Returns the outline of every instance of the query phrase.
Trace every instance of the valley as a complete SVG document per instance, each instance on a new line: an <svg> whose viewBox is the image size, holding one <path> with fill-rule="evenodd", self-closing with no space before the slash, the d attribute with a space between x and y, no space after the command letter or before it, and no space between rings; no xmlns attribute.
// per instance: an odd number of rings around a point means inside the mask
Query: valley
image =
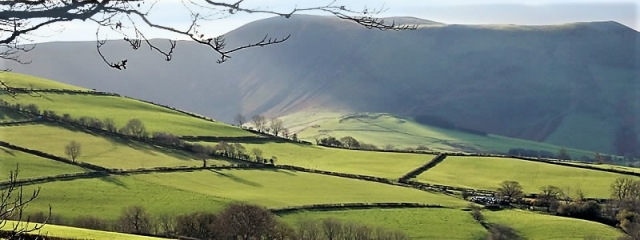
<svg viewBox="0 0 640 240"><path fill-rule="evenodd" d="M579 239L594 236L613 238L625 235L622 230L597 222L557 216L538 210L481 210L486 219L481 225L470 213L472 204L464 194L483 194L496 191L502 181L520 181L525 195L537 194L542 186L553 185L565 189L568 194L580 189L586 199L608 198L610 185L618 178L639 178L632 174L633 168L622 168L611 173L610 167L577 162L549 162L533 159L529 161L506 157L456 156L456 149L447 149L436 142L423 141L433 152L372 151L347 149L317 145L311 141L315 136L312 128L299 132L300 140L296 141L226 124L200 116L122 96L109 96L110 100L101 100L106 96L91 91L19 74L3 73L10 76L14 83L50 90L12 96L5 93L0 97L4 102L0 109L5 118L0 129L0 139L4 144L0 153L3 185L8 182L7 173L19 166L19 178L27 192L40 187L40 195L25 211L36 219L51 206L53 217L43 230L51 236L74 238L93 236L97 239L109 239L109 232L64 229L91 215L107 223L117 223L128 206L141 206L155 219L161 216L175 216L201 211L216 213L235 201L258 205L271 210L278 220L295 226L304 220L319 220L331 218L404 232L411 239L428 239L443 235L453 239L480 239L490 234L486 224L502 224L513 228L522 236L533 239L550 235L556 238ZM356 118L339 122L333 118L317 123L323 128L332 128L372 143L381 136L358 135L358 128L376 130L372 124L389 134L407 134L431 136L452 141L470 137L464 133L420 126L410 121L404 122L409 128L391 129L388 123L402 120L389 115L382 115L364 124ZM519 146L533 146L551 151L558 148L550 145L508 145L509 139L489 136L475 141L459 140L490 151ZM409 172L433 161L440 150L448 155L440 162L411 178L402 180ZM83 149L76 159L71 159L64 148L71 141L78 141ZM131 119L140 119L145 128L145 134L136 135L134 131L126 130ZM94 122L113 117L115 129ZM160 238L166 235L160 227L146 235ZM95 230L122 231L108 226L92 225ZM173 135L180 143L160 137L159 132ZM210 150L203 157L198 146ZM256 161L255 150L260 149L260 161ZM484 138L495 138L495 142L484 142ZM580 150L571 149L570 154L580 154ZM398 147L412 146L411 141Z"/></svg>

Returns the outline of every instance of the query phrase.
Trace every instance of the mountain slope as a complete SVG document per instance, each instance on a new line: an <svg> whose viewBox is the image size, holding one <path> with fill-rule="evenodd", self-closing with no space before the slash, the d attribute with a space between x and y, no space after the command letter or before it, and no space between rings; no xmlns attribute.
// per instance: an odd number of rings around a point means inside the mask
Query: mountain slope
<svg viewBox="0 0 640 240"><path fill-rule="evenodd" d="M291 38L284 44L238 52L229 62L219 65L215 63L215 54L204 47L188 42L180 42L176 54L170 63L157 54L144 49L134 52L122 42L110 42L105 49L110 59L129 58L129 68L125 71L110 70L98 57L93 42L60 42L39 44L37 49L24 56L34 62L25 66L5 64L15 71L61 80L79 86L120 93L204 114L228 122L239 112L249 115L264 113L270 116L280 116L301 111L372 112L386 112L403 116L434 115L461 127L502 135L609 153L616 153L615 133L625 126L640 129L640 66L639 33L616 22L578 23L552 26L478 25L450 25L398 17L398 22L421 23L416 31L391 32L370 30L339 19L316 16L298 15L289 19L271 18L250 23L226 34L230 48L265 36L282 37L292 33Z"/></svg>

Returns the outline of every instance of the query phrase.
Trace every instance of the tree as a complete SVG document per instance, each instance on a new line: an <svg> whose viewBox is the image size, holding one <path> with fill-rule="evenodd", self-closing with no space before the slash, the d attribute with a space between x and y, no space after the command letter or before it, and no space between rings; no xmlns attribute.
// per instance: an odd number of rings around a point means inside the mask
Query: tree
<svg viewBox="0 0 640 240"><path fill-rule="evenodd" d="M28 223L30 222L30 218L24 219L24 209L32 202L38 198L41 188L37 187L30 195L24 192L22 186L18 181L19 169L17 164L15 170L10 171L8 181L6 179L3 185L2 191L0 191L0 228L10 231L4 233L8 235L3 235L3 239L13 239L26 233L37 231L43 228L48 221L51 215L51 206L49 206L48 215L45 220L38 224L33 225ZM13 224L13 227L6 227L9 219L15 220L17 224ZM24 222L28 224L20 224Z"/></svg>
<svg viewBox="0 0 640 240"><path fill-rule="evenodd" d="M266 236L271 235L276 225L276 220L273 214L266 208L259 206L242 203L232 203L225 208L216 221L216 224L219 229L222 236L227 237L224 239L240 239L244 240L255 239L261 239Z"/></svg>
<svg viewBox="0 0 640 240"><path fill-rule="evenodd" d="M107 131L115 133L116 131L117 133L117 127L113 119L111 118L105 118L103 122L104 122L104 125Z"/></svg>
<svg viewBox="0 0 640 240"><path fill-rule="evenodd" d="M253 148L252 151L253 154L255 158L256 162L260 162L262 158L263 154L263 151L261 149L257 148Z"/></svg>
<svg viewBox="0 0 640 240"><path fill-rule="evenodd" d="M340 143L341 141L344 146L344 147L349 148L358 148L360 147L360 143L354 138L350 136L346 136L342 138L340 138Z"/></svg>
<svg viewBox="0 0 640 240"><path fill-rule="evenodd" d="M183 236L204 239L210 239L214 237L216 233L216 229L215 224L218 216L212 213L202 212L195 212L195 213L183 215L176 217L176 228L175 230L178 235Z"/></svg>
<svg viewBox="0 0 640 240"><path fill-rule="evenodd" d="M240 125L238 126L242 126L246 121L246 120L245 116L239 113L235 116L234 120Z"/></svg>
<svg viewBox="0 0 640 240"><path fill-rule="evenodd" d="M65 146L65 154L71 158L72 162L75 162L77 158L81 153L81 144L74 140Z"/></svg>
<svg viewBox="0 0 640 240"><path fill-rule="evenodd" d="M289 139L290 135L290 132L288 128L283 128L282 131L282 136L287 139Z"/></svg>
<svg viewBox="0 0 640 240"><path fill-rule="evenodd" d="M561 148L558 153L558 159L563 160L571 160L571 158L566 148Z"/></svg>
<svg viewBox="0 0 640 240"><path fill-rule="evenodd" d="M538 195L537 199L542 205L546 207L547 212L550 212L550 207L560 199L564 194L562 190L558 187L550 185L541 188L541 192Z"/></svg>
<svg viewBox="0 0 640 240"><path fill-rule="evenodd" d="M252 117L252 122L253 124L259 132L263 132L264 131L266 126L266 119L264 116L260 115L256 115Z"/></svg>
<svg viewBox="0 0 640 240"><path fill-rule="evenodd" d="M140 138L146 137L148 134L146 130L146 128L143 123L140 119L135 118L129 120L122 130L122 133L125 134Z"/></svg>
<svg viewBox="0 0 640 240"><path fill-rule="evenodd" d="M136 206L131 206L124 209L119 219L118 220L118 224L121 231L129 233L144 234L149 234L151 231L151 219L149 215L144 207L139 205L134 205Z"/></svg>
<svg viewBox="0 0 640 240"><path fill-rule="evenodd" d="M270 120L270 128L274 135L277 136L280 134L284 127L283 126L283 121L279 119L275 118Z"/></svg>
<svg viewBox="0 0 640 240"><path fill-rule="evenodd" d="M516 181L503 181L499 186L497 190L498 196L510 202L521 199L523 197L523 193L522 186Z"/></svg>
<svg viewBox="0 0 640 240"><path fill-rule="evenodd" d="M209 156L213 151L213 148L209 146L206 146L198 144L194 144L193 149L197 157L203 161L203 166L201 167L206 168L207 166L206 161Z"/></svg>
<svg viewBox="0 0 640 240"><path fill-rule="evenodd" d="M611 188L611 199L617 202L619 207L633 207L637 206L640 201L640 181L631 178L625 177L621 177L623 178L618 178L612 183Z"/></svg>
<svg viewBox="0 0 640 240"><path fill-rule="evenodd" d="M235 155L237 158L244 159L244 157L246 154L246 149L242 144L238 143L234 143L233 146L233 147L235 150Z"/></svg>

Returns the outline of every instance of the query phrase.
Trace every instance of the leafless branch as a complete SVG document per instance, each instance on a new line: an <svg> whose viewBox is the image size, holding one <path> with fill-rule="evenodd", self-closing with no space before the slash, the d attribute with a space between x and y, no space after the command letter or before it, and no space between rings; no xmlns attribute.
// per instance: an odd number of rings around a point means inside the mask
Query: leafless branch
<svg viewBox="0 0 640 240"><path fill-rule="evenodd" d="M18 178L19 169L17 164L16 169L10 172L8 182L4 182L2 186L2 190L0 193L0 228L4 228L7 224L7 220L14 220L11 232L7 239L12 239L23 234L40 230L48 221L51 215L51 208L49 205L49 214L44 222L31 225L30 216L25 219L24 212L25 208L39 196L40 192L40 188L38 188L29 195L25 195L22 186L19 185Z"/></svg>

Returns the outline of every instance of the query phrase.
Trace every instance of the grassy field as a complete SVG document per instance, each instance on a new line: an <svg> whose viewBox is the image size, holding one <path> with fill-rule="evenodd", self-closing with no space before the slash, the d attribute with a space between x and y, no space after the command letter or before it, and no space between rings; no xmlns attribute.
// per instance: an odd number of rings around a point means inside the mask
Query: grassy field
<svg viewBox="0 0 640 240"><path fill-rule="evenodd" d="M231 137L238 136L253 136L254 134L232 126L217 122L212 122L197 118L165 108L128 98L112 96L104 96L77 94L63 94L41 93L42 97L31 97L24 95L19 96L15 99L5 95L0 95L1 98L10 103L35 104L42 110L53 110L59 115L66 113L70 114L72 118L79 118L83 116L92 117L96 117L103 120L108 117L113 119L118 128L123 127L127 121L133 118L138 118L144 123L149 133L159 131L172 133L178 135L194 135L227 136Z"/></svg>
<svg viewBox="0 0 640 240"><path fill-rule="evenodd" d="M526 193L538 193L541 186L552 185L562 188L581 189L587 197L593 197L606 198L610 196L609 188L616 178L625 176L617 174L600 171L584 169L513 159L501 158L471 157L463 157L449 156L442 162L417 177L419 181L471 188L495 190L502 181L513 180L520 182Z"/></svg>
<svg viewBox="0 0 640 240"><path fill-rule="evenodd" d="M373 144L381 148L388 144L400 149L410 147L414 148L419 145L423 145L438 151L450 151L454 152L467 151L477 152L482 151L507 153L511 148L521 148L547 151L554 154L558 153L560 147L550 144L517 139L494 135L482 136L456 131L423 125L410 120L385 114L375 114L372 113L340 121L346 116L329 118L327 114L321 115L323 120L315 123L316 127L311 126L298 133L299 138L312 141L317 137L333 136L339 138L350 135L360 141ZM593 152L567 148L569 154L573 157L579 157L584 156L593 157ZM301 121L294 117L284 118L293 123Z"/></svg>
<svg viewBox="0 0 640 240"><path fill-rule="evenodd" d="M546 215L518 210L506 210L497 212L485 211L482 212L488 222L507 225L513 228L523 236L529 239L543 240L548 239L550 240L555 239L584 239L587 237L601 237L599 239L616 239L624 234L621 231L612 227L603 224L577 219Z"/></svg>
<svg viewBox="0 0 640 240"><path fill-rule="evenodd" d="M29 208L30 212L44 211L50 203L54 213L66 218L76 217L86 213L111 219L116 218L124 207L138 204L144 206L153 214L167 213L172 215L197 211L217 211L232 201L242 201L270 207L280 207L322 203L367 202L416 202L457 207L466 206L466 202L457 198L405 188L357 180L297 172L260 170L235 170L215 171L204 170L191 172L146 174L88 179L81 179L63 182L51 182L38 185L42 188L40 197ZM34 186L24 188L29 189Z"/></svg>
<svg viewBox="0 0 640 240"><path fill-rule="evenodd" d="M58 89L81 90L90 90L88 89L79 87L51 80L29 75L12 72L4 72L4 71L0 73L0 78L8 85L12 87L19 88L47 89Z"/></svg>
<svg viewBox="0 0 640 240"><path fill-rule="evenodd" d="M103 231L86 229L64 226L47 224L37 232L33 232L32 234L37 234L50 237L70 238L75 239L94 239L107 240L114 239L112 240L120 239L143 240L164 239L162 238L158 238L135 235ZM6 225L2 228L7 230L11 229L18 223L14 221L8 221ZM35 226L35 224L29 224L30 229ZM17 226L25 226L25 223L21 223Z"/></svg>
<svg viewBox="0 0 640 240"><path fill-rule="evenodd" d="M166 173L135 175L134 178L140 180L198 194L215 196L221 198L247 202L263 205L269 207L282 207L321 203L362 202L416 202L449 206L466 206L466 201L443 195L425 192L417 190L366 181L315 174L282 170L238 170L210 171L206 170L187 173Z"/></svg>
<svg viewBox="0 0 640 240"><path fill-rule="evenodd" d="M9 127L5 127L0 130L0 140L23 147L37 150L60 156L66 157L64 148L70 141L74 140L78 142L82 145L82 151L77 161L90 163L109 168L131 169L136 168L145 168L161 166L201 166L202 162L196 159L191 155L185 152L153 146L117 138L107 138L100 136L87 133L78 129L61 127L62 126L44 125L28 125ZM227 161L209 160L209 164L226 164Z"/></svg>
<svg viewBox="0 0 640 240"><path fill-rule="evenodd" d="M55 161L43 158L18 151L0 147L0 181L6 181L9 177L9 172L15 170L17 163L19 167L18 178L21 179L35 177L56 175L70 173L77 173L87 171L82 168L76 166Z"/></svg>
<svg viewBox="0 0 640 240"><path fill-rule="evenodd" d="M357 151L322 147L314 145L310 145L287 143L266 143L262 144L243 144L249 153L254 148L262 149L264 157L277 156L277 164L301 166L302 167L347 173L359 174L387 178L392 179L396 179L431 160L435 155L421 154L393 153L387 153L364 151ZM200 142L203 145L208 143Z"/></svg>
<svg viewBox="0 0 640 240"><path fill-rule="evenodd" d="M404 231L412 239L483 239L487 232L480 224L473 220L469 212L463 211L459 209L445 209L417 208L415 209L378 209L356 210L324 211L309 211L283 215L282 219L286 222L294 226L299 219L321 219L334 218L347 222L351 222L389 229Z"/></svg>

